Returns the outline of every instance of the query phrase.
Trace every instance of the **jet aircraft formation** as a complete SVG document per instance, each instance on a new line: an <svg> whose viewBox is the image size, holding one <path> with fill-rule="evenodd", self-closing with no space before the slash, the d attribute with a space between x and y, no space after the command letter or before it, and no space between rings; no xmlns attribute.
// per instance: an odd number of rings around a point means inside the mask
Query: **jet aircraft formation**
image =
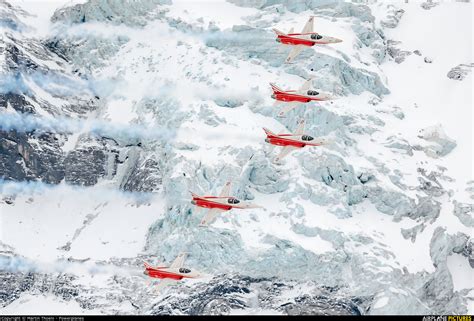
<svg viewBox="0 0 474 321"><path fill-rule="evenodd" d="M191 203L196 206L208 210L198 225L206 228L220 213L234 209L243 209L260 208L262 207L239 199L231 195L231 182L229 181L224 186L219 196L201 196L190 191L192 198ZM342 42L342 40L314 32L314 16L310 16L301 33L294 33L293 28L287 33L273 29L277 36L276 42L293 47L284 63L290 63L304 48L319 45L332 44ZM312 79L308 79L299 90L283 90L273 83L269 83L273 91L271 98L275 99L275 106L284 104L277 116L281 117L301 104L324 101L335 99L331 94L310 88ZM277 163L294 150L308 146L321 146L326 142L304 133L305 119L299 121L298 126L294 133L284 133L276 134L266 128L262 128L266 135L265 142L275 146L283 147L277 157L273 161ZM153 266L144 261L144 274L152 278L161 279L156 291L168 285L187 278L200 278L203 274L183 266L187 253L181 252L170 266Z"/></svg>

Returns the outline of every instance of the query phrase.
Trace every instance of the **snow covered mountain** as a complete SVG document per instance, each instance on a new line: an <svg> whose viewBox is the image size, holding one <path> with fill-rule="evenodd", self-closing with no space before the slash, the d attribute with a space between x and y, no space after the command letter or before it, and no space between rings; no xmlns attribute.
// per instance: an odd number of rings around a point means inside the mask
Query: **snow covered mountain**
<svg viewBox="0 0 474 321"><path fill-rule="evenodd" d="M99 0L52 2L46 7L30 1L0 2L0 313L121 314L474 314L473 200L474 196L472 122L472 4L468 2L368 2L260 0L198 1L156 0ZM208 229L197 226L204 214L191 204L189 190L204 194L218 193L227 180L233 180L233 195L260 204L263 209L223 212ZM169 264L182 250L189 253L186 264L208 274L204 278L176 284L157 294L142 271L142 260ZM283 64L289 49L276 42L272 28L301 30L309 15L315 15L315 30L342 39L343 43L306 49L290 64ZM273 103L269 81L286 88L297 88L313 76L313 87L336 94L338 100L300 106L281 119ZM293 132L299 119L306 119L306 132L330 143L295 151L279 165L270 161L278 152L265 143L264 126L276 132Z"/></svg>

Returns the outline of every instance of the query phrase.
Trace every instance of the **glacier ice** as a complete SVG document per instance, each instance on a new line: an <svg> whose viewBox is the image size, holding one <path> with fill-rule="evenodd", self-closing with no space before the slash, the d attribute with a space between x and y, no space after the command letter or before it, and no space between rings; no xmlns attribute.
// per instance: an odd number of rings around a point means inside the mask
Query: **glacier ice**
<svg viewBox="0 0 474 321"><path fill-rule="evenodd" d="M9 89L0 95L0 112L80 119L98 118L111 123L114 104L122 102L132 114L127 125L136 134L126 136L123 127L110 125L109 130L97 130L94 135L77 135L77 129L58 133L0 131L0 176L7 181L37 181L85 186L99 186L144 194L152 193L162 202L132 202L129 220L135 220L133 206L151 206L155 222L146 228L143 251L132 257L112 257L103 261L70 256L76 240L68 238L57 251L70 263L120 267L128 272L97 276L98 281L88 283L86 276L14 270L0 272L0 282L9 294L0 298L0 306L6 306L26 293L48 293L65 300L76 300L83 309L98 309L105 313L197 314L219 314L262 311L287 314L324 313L338 314L467 313L469 290L455 291L447 259L456 253L474 267L473 244L468 234L441 227L449 217L462 227L472 227L472 204L457 200L452 189L455 182L440 169L425 163L429 160L442 161L458 144L437 127L423 129L418 140L394 129L410 120L410 114L390 96L390 87L381 65L392 59L401 64L410 53L395 39L386 39L385 28L395 30L405 13L394 5L385 5L381 18L370 4L325 1L231 0L236 5L258 8L258 12L225 29L220 23L170 15L170 1L121 1L91 0L86 3L64 7L51 17L56 29L43 41L22 37L22 15L6 5L0 16L10 30L2 36L2 74L13 75L25 89L14 93ZM287 53L279 51L269 28L298 12L298 18L312 11L333 23L345 21L351 50L304 50L294 65L281 64ZM287 82L317 74L313 86L339 94L340 101L295 109L285 119L275 120L263 85L244 90L229 76L212 66L221 65L237 75L239 70L253 70L261 81L281 77ZM272 153L253 137L244 142L226 141L236 116L249 115L240 125L250 132L267 122L292 130L300 117L308 119L306 131L331 142L327 145L295 152L281 165L271 163ZM187 264L214 276L201 282L179 284L158 298L152 297L141 275L141 259L170 262L180 250L191 253ZM242 199L265 203L266 210L223 213L212 228L204 229L197 226L203 214L190 204L188 191L216 194L228 178L234 180L233 194ZM48 96L31 86L33 71L80 85L79 91ZM169 62L165 49L138 37L156 22L163 28L163 34L179 35L176 45L180 60ZM74 231L86 232L102 219L103 201ZM0 201L1 208L10 211L21 206L22 198L15 199L6 192ZM148 127L177 130L167 140L144 134ZM175 96L178 90L199 91L198 82L213 90L188 97ZM153 89L140 95L125 91L131 81ZM13 247L0 243L0 255L22 256ZM223 136L209 142L198 139L208 130ZM171 76L166 66L177 62L184 67ZM95 25L109 30L103 33L88 32ZM456 69L450 78L459 79L466 75ZM195 127L197 136L186 137L186 130ZM128 222L107 222L110 229ZM149 75L134 79L134 74Z"/></svg>
<svg viewBox="0 0 474 321"><path fill-rule="evenodd" d="M67 6L56 11L51 18L52 22L65 21L69 23L78 24L93 21L103 21L112 22L118 24L122 23L129 24L146 24L146 20L145 16L151 12L157 5L170 4L170 0L133 1L130 0L92 0L84 3L76 4L72 6Z"/></svg>

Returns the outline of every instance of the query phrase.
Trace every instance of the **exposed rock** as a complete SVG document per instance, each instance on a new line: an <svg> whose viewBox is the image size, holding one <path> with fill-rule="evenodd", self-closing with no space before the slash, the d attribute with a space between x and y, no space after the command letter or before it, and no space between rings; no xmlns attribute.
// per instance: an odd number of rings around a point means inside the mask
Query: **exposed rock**
<svg viewBox="0 0 474 321"><path fill-rule="evenodd" d="M422 3L421 6L423 9L428 10L429 10L434 7L440 4L437 2L433 2L433 0L427 0L427 1Z"/></svg>
<svg viewBox="0 0 474 321"><path fill-rule="evenodd" d="M136 165L133 169L128 179L123 186L123 189L127 191L152 192L159 190L162 183L162 179L161 168L160 164L155 160L151 158L139 160Z"/></svg>
<svg viewBox="0 0 474 321"><path fill-rule="evenodd" d="M98 141L90 139L82 139L73 151L69 152L64 160L65 174L65 179L67 183L75 185L90 186L95 185L98 181L98 180L106 175L107 161L105 152L103 150L103 145Z"/></svg>
<svg viewBox="0 0 474 321"><path fill-rule="evenodd" d="M417 189L433 197L439 197L446 193L438 178L444 178L441 173L433 171L428 176L424 168L418 168L417 171L423 176L418 178L420 185Z"/></svg>
<svg viewBox="0 0 474 321"><path fill-rule="evenodd" d="M46 183L57 184L63 179L65 174L64 170L63 159L64 155L61 148L60 140L60 136L55 134L18 133L15 131L0 131L0 177L7 180L23 181L26 180L41 180Z"/></svg>
<svg viewBox="0 0 474 321"><path fill-rule="evenodd" d="M409 51L405 51L395 47L401 43L398 41L391 40L387 40L387 52L391 58L392 57L395 61L397 63L402 63L406 58L408 56L412 54L413 53Z"/></svg>
<svg viewBox="0 0 474 321"><path fill-rule="evenodd" d="M461 64L453 68L448 72L447 77L454 80L463 80L466 76L467 74L471 72L473 67L474 67L474 63L470 63L472 64Z"/></svg>

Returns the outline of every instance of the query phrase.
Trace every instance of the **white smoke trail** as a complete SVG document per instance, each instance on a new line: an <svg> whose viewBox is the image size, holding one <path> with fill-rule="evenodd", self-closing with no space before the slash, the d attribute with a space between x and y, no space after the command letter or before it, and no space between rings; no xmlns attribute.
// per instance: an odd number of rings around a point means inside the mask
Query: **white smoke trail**
<svg viewBox="0 0 474 321"><path fill-rule="evenodd" d="M12 93L19 94L23 93L26 94L30 94L31 92L30 90L26 84L22 75L20 74L13 75L9 74L3 74L1 75L0 76L0 94Z"/></svg>
<svg viewBox="0 0 474 321"><path fill-rule="evenodd" d="M36 181L23 182L9 181L0 179L0 195L16 195L20 194L25 195L31 195L37 193L41 193L47 191L54 186L40 182Z"/></svg>
<svg viewBox="0 0 474 321"><path fill-rule="evenodd" d="M120 87L125 81L118 79L87 78L88 79L60 73L51 70L47 72L35 71L29 71L28 73L4 74L0 74L0 94L14 93L18 94L35 95L31 88L31 84L33 84L50 94L56 97L68 97L85 95L86 96L97 96L102 98L107 97L113 93L115 89Z"/></svg>
<svg viewBox="0 0 474 321"><path fill-rule="evenodd" d="M77 262L72 262L64 260L57 260L53 262L44 262L34 261L25 257L0 255L0 271L14 273L60 273L97 275L101 274L106 275L119 275L124 276L137 275L141 274L140 268L130 267L120 267L112 264L102 263L97 263L93 261Z"/></svg>
<svg viewBox="0 0 474 321"><path fill-rule="evenodd" d="M7 131L14 130L18 132L33 132L75 133L79 132L88 133L102 137L111 137L115 139L124 141L135 140L162 140L167 141L172 140L175 136L175 130L167 128L151 127L146 127L134 124L126 125L121 125L95 119L89 120L84 120L62 117L39 117L27 114L9 113L0 113L0 130Z"/></svg>
<svg viewBox="0 0 474 321"><path fill-rule="evenodd" d="M206 45L224 44L236 46L242 45L247 46L249 42L254 42L258 44L265 41L272 41L272 37L269 32L269 34L257 34L250 32L237 32L229 30L225 30L221 31L212 31L205 32L198 34L200 38L204 41Z"/></svg>
<svg viewBox="0 0 474 321"><path fill-rule="evenodd" d="M61 192L68 193L79 193L83 194L88 193L96 199L104 201L112 201L122 197L141 203L151 202L157 195L156 193L148 192L137 192L123 191L103 186L92 186L88 187L71 185L64 183L55 185L37 181L17 181L5 180L0 178L0 195L9 196L14 196L18 195L25 196L29 196L37 194L50 193L57 193Z"/></svg>

